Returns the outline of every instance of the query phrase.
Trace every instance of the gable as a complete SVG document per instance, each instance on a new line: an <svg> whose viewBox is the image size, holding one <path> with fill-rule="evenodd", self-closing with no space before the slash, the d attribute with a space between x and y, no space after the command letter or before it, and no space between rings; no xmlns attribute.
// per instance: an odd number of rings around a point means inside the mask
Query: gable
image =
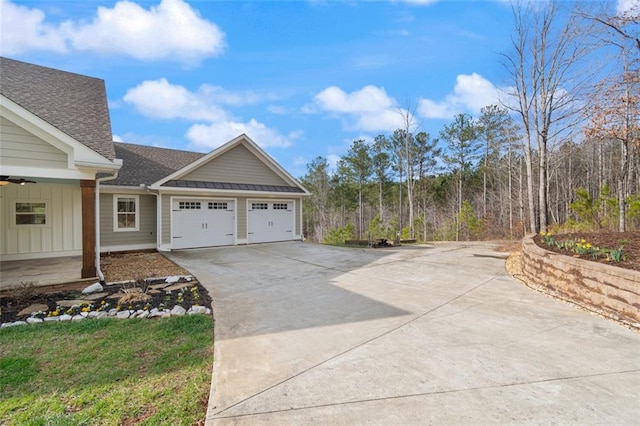
<svg viewBox="0 0 640 426"><path fill-rule="evenodd" d="M255 184L281 186L289 186L291 185L277 174L247 148L242 143L238 145L205 163L201 165L197 168L181 177L180 180L192 181L234 183L241 184Z"/></svg>
<svg viewBox="0 0 640 426"><path fill-rule="evenodd" d="M48 168L67 168L68 164L68 154L57 148L8 119L0 116L0 141L2 142L0 146L0 165L5 166L35 167Z"/></svg>
<svg viewBox="0 0 640 426"><path fill-rule="evenodd" d="M110 120L104 81L99 79L6 58L0 56L0 73L2 80L0 87L0 94L83 145L110 161L115 159Z"/></svg>

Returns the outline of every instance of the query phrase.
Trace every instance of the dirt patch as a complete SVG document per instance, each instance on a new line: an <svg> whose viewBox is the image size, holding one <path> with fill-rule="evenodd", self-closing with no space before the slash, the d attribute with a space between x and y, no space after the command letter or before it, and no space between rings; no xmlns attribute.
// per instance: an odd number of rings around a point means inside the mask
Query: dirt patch
<svg viewBox="0 0 640 426"><path fill-rule="evenodd" d="M128 252L105 254L101 255L101 267L104 274L106 282L111 282L129 280L136 280L140 278L163 277L169 276L188 275L189 272L180 267L156 251L140 251L138 252Z"/></svg>
<svg viewBox="0 0 640 426"><path fill-rule="evenodd" d="M640 231L622 233L618 232L578 233L572 233L552 235L550 237L553 242L547 245L545 238L539 234L534 237L534 242L541 248L557 253L590 261L594 261L622 268L640 271ZM620 261L612 261L611 256L607 256L607 251L613 250L622 248L622 257ZM574 249L566 248L567 245L572 246L571 242L576 243L580 243L582 248L588 244L590 248L581 250L589 253L579 253ZM598 256L595 255L596 251L597 248Z"/></svg>

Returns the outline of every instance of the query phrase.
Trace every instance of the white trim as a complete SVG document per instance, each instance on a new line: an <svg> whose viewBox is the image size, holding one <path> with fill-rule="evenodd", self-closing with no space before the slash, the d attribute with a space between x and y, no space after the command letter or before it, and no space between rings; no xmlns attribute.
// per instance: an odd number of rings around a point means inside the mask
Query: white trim
<svg viewBox="0 0 640 426"><path fill-rule="evenodd" d="M153 243L146 243L144 244L120 245L105 246L101 246L100 249L102 253L116 252L127 251L144 250L151 249L155 249L156 245Z"/></svg>
<svg viewBox="0 0 640 426"><path fill-rule="evenodd" d="M231 190L211 189L193 188L159 187L155 187L150 189L158 190L165 193L171 193L174 195L181 193L192 195L184 195L188 197L193 196L196 194L200 194L206 196L215 196L222 197L235 195L245 197L261 197L278 198L287 197L296 198L310 195L297 192L277 192L242 190Z"/></svg>
<svg viewBox="0 0 640 426"><path fill-rule="evenodd" d="M60 251L40 252L26 253L4 254L2 256L2 261L27 260L43 258L65 257L76 256L82 256L82 250L70 250L68 251Z"/></svg>
<svg viewBox="0 0 640 426"><path fill-rule="evenodd" d="M214 159L238 145L242 144L246 147L260 160L280 177L289 183L303 190L305 192L299 195L310 195L310 192L305 188L291 175L285 170L263 150L245 134L242 134L200 158L160 180L150 185L151 189L161 190L163 184L171 180L176 180ZM255 191L235 191L239 193L247 192L255 194Z"/></svg>
<svg viewBox="0 0 640 426"><path fill-rule="evenodd" d="M237 198L227 197L199 197L175 195L169 197L170 199L169 203L170 219L170 244L163 244L159 249L163 251L166 250L182 250L184 249L173 248L174 233L173 210L174 200L178 200L182 199L186 201L196 200L200 202L219 201L233 201L234 205L234 220L233 245L238 245L238 202Z"/></svg>
<svg viewBox="0 0 640 426"><path fill-rule="evenodd" d="M140 204L139 195L135 194L113 194L113 232L135 232L140 230ZM117 207L119 198L128 199L134 199L135 207L135 226L132 228L120 228L118 221L118 215L119 213ZM131 213L129 212L123 212L126 213Z"/></svg>

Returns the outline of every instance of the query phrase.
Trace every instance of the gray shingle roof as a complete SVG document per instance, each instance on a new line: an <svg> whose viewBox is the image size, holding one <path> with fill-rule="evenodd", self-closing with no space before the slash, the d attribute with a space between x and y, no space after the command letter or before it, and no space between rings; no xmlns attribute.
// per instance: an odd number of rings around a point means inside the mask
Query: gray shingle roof
<svg viewBox="0 0 640 426"><path fill-rule="evenodd" d="M114 152L110 120L104 81L99 79L0 57L0 93L19 105L57 128L74 139L110 160L114 160Z"/></svg>
<svg viewBox="0 0 640 426"><path fill-rule="evenodd" d="M205 154L201 153L162 148L124 143L118 142L114 142L116 157L123 160L123 165L119 172L117 179L105 182L106 185L132 186L138 186L141 184L149 185L161 179L204 156Z"/></svg>
<svg viewBox="0 0 640 426"><path fill-rule="evenodd" d="M305 193L302 189L298 187L272 185L250 184L227 183L221 182L208 182L181 180L170 180L161 186L184 188L213 189L235 190L250 191L280 192L287 193Z"/></svg>

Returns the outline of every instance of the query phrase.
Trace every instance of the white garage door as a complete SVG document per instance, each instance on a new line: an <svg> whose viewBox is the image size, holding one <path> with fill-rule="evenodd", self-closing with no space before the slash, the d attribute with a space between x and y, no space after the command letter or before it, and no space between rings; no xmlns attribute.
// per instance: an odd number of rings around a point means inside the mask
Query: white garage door
<svg viewBox="0 0 640 426"><path fill-rule="evenodd" d="M190 199L173 199L172 206L172 248L176 249L231 245L235 244L235 221L234 200Z"/></svg>
<svg viewBox="0 0 640 426"><path fill-rule="evenodd" d="M293 240L294 214L294 201L276 201L248 200L248 243L256 243L282 241Z"/></svg>

